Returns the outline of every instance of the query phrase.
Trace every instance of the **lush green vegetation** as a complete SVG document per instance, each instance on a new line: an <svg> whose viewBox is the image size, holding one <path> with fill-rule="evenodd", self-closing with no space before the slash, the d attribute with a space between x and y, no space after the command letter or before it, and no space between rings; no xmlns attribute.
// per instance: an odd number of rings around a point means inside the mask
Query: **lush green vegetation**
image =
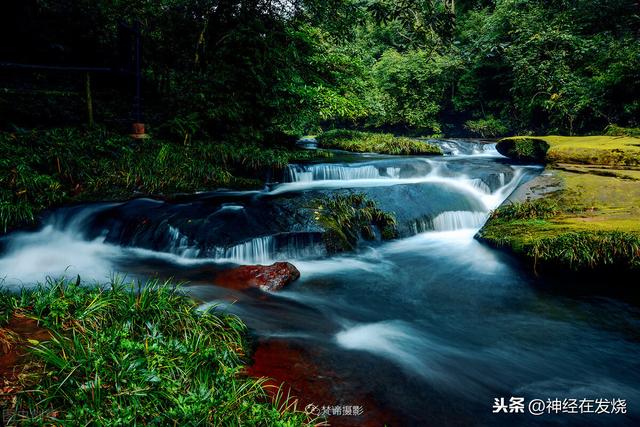
<svg viewBox="0 0 640 427"><path fill-rule="evenodd" d="M635 143L640 140L631 137L537 137L533 140L550 145L545 161L550 162L544 174L556 176L562 183L561 190L538 199L505 204L492 213L488 222L478 234L481 239L499 247L507 248L525 257L536 267L542 266L582 272L612 268L618 273L638 271L640 255L640 191L638 184L640 173L627 165L630 159L637 157ZM532 138L510 138L510 142L528 141ZM603 149L609 146L617 147L611 150ZM612 152L617 157L612 162ZM545 186L542 181L536 186Z"/></svg>
<svg viewBox="0 0 640 427"><path fill-rule="evenodd" d="M2 315L0 326L0 338L10 345L28 347L28 353L18 360L19 370L12 387L17 390L11 403L15 410L13 422L23 425L241 425L257 426L272 425L292 426L310 423L305 414L296 411L294 403L279 396L274 401L268 396L259 379L246 378L242 373L243 361L246 356L245 326L238 318L212 310L199 312L196 304L169 283L151 283L135 288L115 282L103 287L86 288L77 283L56 282L18 294L1 292ZM39 327L50 331L50 340L22 340L6 323L12 316L34 318Z"/></svg>
<svg viewBox="0 0 640 427"><path fill-rule="evenodd" d="M405 137L398 137L391 134L365 132L350 130L331 130L322 134L317 137L319 147L344 150L354 152L372 152L385 154L402 155L443 155L442 151L439 146L422 141Z"/></svg>
<svg viewBox="0 0 640 427"><path fill-rule="evenodd" d="M532 162L559 164L572 164L599 165L623 167L634 167L640 165L640 139L626 136L592 136L576 137L554 136L518 137L505 138L499 141L497 148L502 154L515 159Z"/></svg>
<svg viewBox="0 0 640 427"><path fill-rule="evenodd" d="M260 186L267 170L282 168L292 161L302 161L331 154L321 151L307 151L283 147L267 147L256 143L239 145L231 143L194 141L189 144L153 138L142 140L135 140L101 129L87 131L76 128L60 128L44 131L0 132L0 149L3 153L0 168L3 172L0 176L0 232L10 227L33 222L40 211L62 203L77 200L127 198L137 194L170 195L174 193L229 187Z"/></svg>
<svg viewBox="0 0 640 427"><path fill-rule="evenodd" d="M526 162L544 163L547 159L546 155L550 145L544 140L539 138L520 137L518 138L507 138L500 140L496 147L499 152L504 155L513 159Z"/></svg>
<svg viewBox="0 0 640 427"><path fill-rule="evenodd" d="M395 216L380 209L374 201L359 192L343 195L327 196L314 201L312 205L315 220L326 230L323 237L327 250L331 253L354 250L359 239L372 240L379 238L386 241L397 237L397 227Z"/></svg>
<svg viewBox="0 0 640 427"><path fill-rule="evenodd" d="M199 0L148 2L121 2L101 1L49 2L38 0L12 3L6 10L5 36L16 42L0 47L0 59L9 62L66 65L123 66L123 51L119 48L118 21L139 18L143 32L144 109L151 128L184 140L216 138L230 134L242 135L241 142L268 139L273 135L318 133L321 127L386 127L425 135L467 133L490 137L509 133L570 134L604 129L611 124L637 128L640 115L640 46L637 42L638 14L634 0L579 0L575 1L511 0L346 0L278 2ZM86 122L84 73L2 70L5 89L0 96L0 126L45 126ZM116 126L127 121L132 93L123 75L92 76L94 120Z"/></svg>

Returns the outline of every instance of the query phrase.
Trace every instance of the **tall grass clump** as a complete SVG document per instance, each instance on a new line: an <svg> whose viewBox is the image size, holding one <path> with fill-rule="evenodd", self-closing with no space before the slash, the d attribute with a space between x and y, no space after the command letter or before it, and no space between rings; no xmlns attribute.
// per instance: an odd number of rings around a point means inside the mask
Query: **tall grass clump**
<svg viewBox="0 0 640 427"><path fill-rule="evenodd" d="M405 137L398 137L391 134L375 133L365 132L350 130L331 130L319 135L317 139L320 147L326 148L337 149L354 152L372 152L384 154L401 155L443 155L442 150L436 145L421 141Z"/></svg>
<svg viewBox="0 0 640 427"><path fill-rule="evenodd" d="M506 221L538 219L549 219L561 213L560 204L555 199L547 198L542 198L534 200L529 200L522 202L517 202L505 204L490 213L490 219L495 220L502 220Z"/></svg>
<svg viewBox="0 0 640 427"><path fill-rule="evenodd" d="M555 265L567 266L572 270L581 271L604 268L614 266L622 270L626 269L636 271L640 270L640 235L632 233L617 231L580 231L561 234L557 236L547 237L534 241L528 251L528 255L533 258L536 263L540 262Z"/></svg>
<svg viewBox="0 0 640 427"><path fill-rule="evenodd" d="M304 413L298 412L292 402L273 402L266 393L262 381L245 377L242 372L246 348L245 341L246 327L237 317L216 311L200 311L194 302L169 283L152 282L135 287L117 282L98 288L82 287L79 280L73 283L58 281L20 294L18 308L51 332L51 340L32 343L14 402L13 422L28 425L95 425L116 426L149 425L166 426L225 425L246 426L281 425L285 426L303 425L309 421Z"/></svg>
<svg viewBox="0 0 640 427"><path fill-rule="evenodd" d="M397 237L397 226L395 216L380 209L374 201L359 193L330 196L317 199L313 202L314 218L325 230L323 237L327 250L331 253L354 250L359 239L372 240L379 238L387 240Z"/></svg>

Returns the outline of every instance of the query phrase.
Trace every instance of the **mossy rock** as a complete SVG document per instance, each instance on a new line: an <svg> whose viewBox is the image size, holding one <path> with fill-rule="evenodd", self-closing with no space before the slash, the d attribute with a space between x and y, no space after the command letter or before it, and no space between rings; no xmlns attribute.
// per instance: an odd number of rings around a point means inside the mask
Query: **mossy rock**
<svg viewBox="0 0 640 427"><path fill-rule="evenodd" d="M514 160L525 162L544 163L546 160L546 155L550 146L546 141L536 138L514 138L512 139L503 139L498 142L496 148L499 153Z"/></svg>

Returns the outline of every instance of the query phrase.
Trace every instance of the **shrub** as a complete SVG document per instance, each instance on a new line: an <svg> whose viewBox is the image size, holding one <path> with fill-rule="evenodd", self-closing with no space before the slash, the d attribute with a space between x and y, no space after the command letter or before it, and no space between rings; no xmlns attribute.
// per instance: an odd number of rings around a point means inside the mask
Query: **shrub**
<svg viewBox="0 0 640 427"><path fill-rule="evenodd" d="M525 137L527 138L509 138L500 140L496 146L496 148L500 154L519 161L528 162L544 163L546 160L546 154L549 148L549 144L542 139Z"/></svg>
<svg viewBox="0 0 640 427"><path fill-rule="evenodd" d="M471 132L478 135L483 138L491 137L495 137L507 134L509 130L502 120L495 118L492 116L488 116L487 118L475 120L470 120L465 123L464 127Z"/></svg>
<svg viewBox="0 0 640 427"><path fill-rule="evenodd" d="M628 128L617 126L619 125L611 124L605 128L605 135L612 136L640 137L640 128Z"/></svg>

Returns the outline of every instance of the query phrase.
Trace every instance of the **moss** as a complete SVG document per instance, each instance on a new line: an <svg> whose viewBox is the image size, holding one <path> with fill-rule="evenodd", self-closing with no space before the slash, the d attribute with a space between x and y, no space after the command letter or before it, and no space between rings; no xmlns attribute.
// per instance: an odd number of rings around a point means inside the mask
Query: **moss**
<svg viewBox="0 0 640 427"><path fill-rule="evenodd" d="M337 149L354 152L372 152L384 154L401 155L442 155L443 153L440 147L429 143L405 137L398 137L391 134L373 133L348 130L332 130L319 135L317 138L319 146L323 148Z"/></svg>
<svg viewBox="0 0 640 427"><path fill-rule="evenodd" d="M555 164L567 163L572 164L597 165L624 167L633 167L640 166L640 138L613 136L590 136L576 137L554 136L516 137L505 138L499 141L497 148L500 153L516 160Z"/></svg>
<svg viewBox="0 0 640 427"><path fill-rule="evenodd" d="M542 199L504 205L492 213L487 223L478 234L478 238L495 246L508 249L528 260L534 268L553 267L554 271L563 270L584 272L614 268L619 272L637 271L640 267L640 187L635 181L618 177L620 170L612 169L613 176L593 175L588 169L579 172L562 170L556 172L564 182L564 190Z"/></svg>

